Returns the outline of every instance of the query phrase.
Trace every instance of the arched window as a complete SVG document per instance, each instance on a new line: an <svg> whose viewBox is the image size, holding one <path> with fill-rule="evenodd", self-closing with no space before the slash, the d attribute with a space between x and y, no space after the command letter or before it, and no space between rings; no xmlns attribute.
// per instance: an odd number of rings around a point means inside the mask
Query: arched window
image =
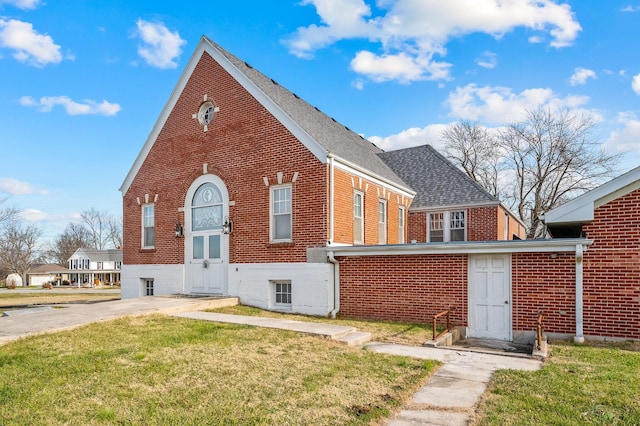
<svg viewBox="0 0 640 426"><path fill-rule="evenodd" d="M192 232L198 231L217 230L222 228L223 218L223 200L221 192L215 184L211 183L205 183L196 190L192 200L191 207L192 220L191 227Z"/></svg>

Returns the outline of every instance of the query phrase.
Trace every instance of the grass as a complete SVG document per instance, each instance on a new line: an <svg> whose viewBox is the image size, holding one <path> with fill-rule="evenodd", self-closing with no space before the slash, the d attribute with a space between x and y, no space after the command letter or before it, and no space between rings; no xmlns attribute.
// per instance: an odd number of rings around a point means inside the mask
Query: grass
<svg viewBox="0 0 640 426"><path fill-rule="evenodd" d="M640 351L638 342L619 345L579 345L557 342L552 347L552 352L543 369L536 372L521 372L502 370L496 372L479 408L476 425L640 425Z"/></svg>
<svg viewBox="0 0 640 426"><path fill-rule="evenodd" d="M22 339L0 347L0 422L4 425L94 424L99 425L124 424L171 424L190 425L203 424L246 425L279 424L296 425L372 424L387 418L422 385L437 363L403 357L383 355L341 345L333 341L286 331L227 324L221 324L156 315L147 317L127 318L90 325L71 331Z"/></svg>

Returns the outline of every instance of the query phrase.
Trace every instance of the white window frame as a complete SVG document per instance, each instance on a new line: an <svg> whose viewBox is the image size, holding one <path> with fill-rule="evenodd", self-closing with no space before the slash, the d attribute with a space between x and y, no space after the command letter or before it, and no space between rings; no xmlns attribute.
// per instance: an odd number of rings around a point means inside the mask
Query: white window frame
<svg viewBox="0 0 640 426"><path fill-rule="evenodd" d="M378 244L383 245L387 244L387 224L388 220L387 207L387 199L379 199L378 204Z"/></svg>
<svg viewBox="0 0 640 426"><path fill-rule="evenodd" d="M142 280L141 278L143 295L146 296L154 296L154 279L152 278L143 278Z"/></svg>
<svg viewBox="0 0 640 426"><path fill-rule="evenodd" d="M463 210L441 211L428 212L426 218L427 224L427 242L431 242L431 216L435 214L442 214L443 218L442 220L443 232L443 242L450 242L451 238L452 230L460 229L464 229L464 236L462 241L467 241L467 233L468 215L467 210L461 209ZM458 221L462 220L464 224L464 228L456 228L452 226L452 219ZM453 217L462 212L462 219Z"/></svg>
<svg viewBox="0 0 640 426"><path fill-rule="evenodd" d="M290 184L285 184L281 185L275 185L270 187L270 240L272 243L289 242L293 241L292 235L293 227L293 216L292 212L293 208L293 186ZM289 211L283 212L275 213L274 205L275 201L274 195L276 191L286 190L287 188L289 191ZM288 237L284 238L276 238L276 216L280 215L289 215L290 218L289 223ZM283 200L279 200L280 203Z"/></svg>
<svg viewBox="0 0 640 426"><path fill-rule="evenodd" d="M155 206L152 202L148 204L143 204L142 208L141 239L142 249L151 249L155 247ZM146 229L151 228L153 232L153 239L152 244L148 245L144 243L146 243ZM152 222L152 226L146 226L147 224L146 220L148 216L147 215L147 209L151 208L152 214L151 218Z"/></svg>
<svg viewBox="0 0 640 426"><path fill-rule="evenodd" d="M271 282L273 294L273 303L275 307L291 309L292 305L292 285L290 280L273 280Z"/></svg>
<svg viewBox="0 0 640 426"><path fill-rule="evenodd" d="M405 242L405 206L400 205L398 208L398 244L404 244Z"/></svg>
<svg viewBox="0 0 640 426"><path fill-rule="evenodd" d="M364 193L358 190L354 191L353 204L353 244L364 244ZM360 208L359 217L357 209L358 205L356 201L359 197L360 202L359 207ZM360 238L358 240L356 229L359 233Z"/></svg>

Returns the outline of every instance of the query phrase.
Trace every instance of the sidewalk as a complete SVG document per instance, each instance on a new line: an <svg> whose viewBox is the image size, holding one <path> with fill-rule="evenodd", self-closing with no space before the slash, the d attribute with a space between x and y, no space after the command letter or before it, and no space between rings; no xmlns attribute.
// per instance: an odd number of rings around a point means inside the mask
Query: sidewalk
<svg viewBox="0 0 640 426"><path fill-rule="evenodd" d="M413 397L411 403L402 410L397 417L387 422L388 426L432 425L459 426L467 425L494 372L499 369L511 369L529 371L541 369L542 363L535 359L469 351L379 343L365 343L363 347L374 352L440 361L444 364ZM351 333L359 333L354 328L317 323L309 323L280 319L202 312L186 312L173 315L179 317L210 321L276 328L321 335L349 344L345 339Z"/></svg>
<svg viewBox="0 0 640 426"><path fill-rule="evenodd" d="M238 304L236 298L145 297L89 304L62 305L64 309L41 310L23 315L0 317L0 345L26 336L67 330L91 323L109 320L124 316L160 313L199 320L233 323L282 329L318 335L338 340L348 345L361 345L373 352L436 360L444 363L396 417L388 422L387 426L433 425L461 426L468 424L476 406L494 372L499 369L511 369L533 371L541 368L542 363L534 359L468 351L378 343L366 343L370 338L370 334L361 332L352 327L269 318L199 312L201 310Z"/></svg>

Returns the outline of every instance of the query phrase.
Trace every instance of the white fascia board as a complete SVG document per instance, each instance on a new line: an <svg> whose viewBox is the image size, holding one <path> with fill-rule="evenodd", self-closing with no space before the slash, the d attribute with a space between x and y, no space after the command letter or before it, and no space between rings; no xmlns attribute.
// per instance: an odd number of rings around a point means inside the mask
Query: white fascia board
<svg viewBox="0 0 640 426"><path fill-rule="evenodd" d="M154 126L121 186L120 191L125 194L142 165L180 96L204 52L208 53L223 68L244 88L273 115L323 163L328 162L326 150L285 113L244 74L237 69L204 35L186 66Z"/></svg>
<svg viewBox="0 0 640 426"><path fill-rule="evenodd" d="M592 190L587 192L560 206L545 213L543 221L547 224L556 224L583 223L592 221L594 217L594 208L598 207L606 203L629 193L636 189L640 188L640 166Z"/></svg>
<svg viewBox="0 0 640 426"><path fill-rule="evenodd" d="M336 156L331 153L327 156L334 159L335 167L359 177L366 179L374 183L396 192L411 199L415 198L416 192L406 187L398 185L363 168L353 163Z"/></svg>
<svg viewBox="0 0 640 426"><path fill-rule="evenodd" d="M576 246L582 246L584 252L594 240L580 239L539 239L541 240L499 241L467 242L441 243L402 244L394 245L382 245L339 247L331 248L335 256L375 256L408 255L441 254L497 254L539 252L576 252Z"/></svg>

